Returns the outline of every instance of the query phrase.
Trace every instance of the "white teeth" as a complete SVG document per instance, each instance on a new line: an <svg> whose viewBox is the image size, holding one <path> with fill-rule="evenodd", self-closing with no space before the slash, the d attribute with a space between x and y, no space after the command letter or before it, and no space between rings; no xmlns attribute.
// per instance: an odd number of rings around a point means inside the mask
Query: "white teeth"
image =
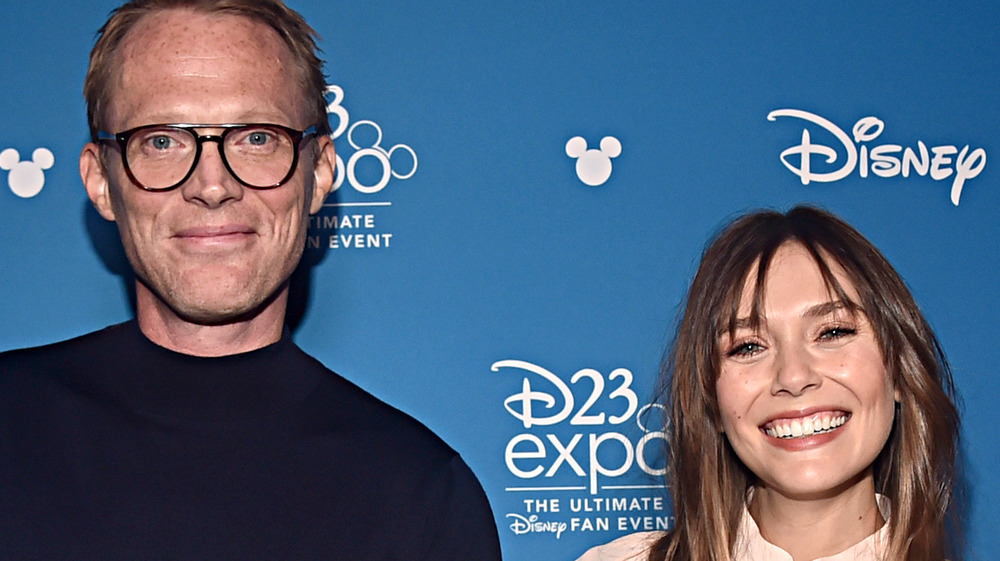
<svg viewBox="0 0 1000 561"><path fill-rule="evenodd" d="M847 413L834 416L829 414L820 414L812 417L800 419L776 421L763 431L768 435L775 438L793 438L804 437L831 431L836 429L844 424L848 418Z"/></svg>
<svg viewBox="0 0 1000 561"><path fill-rule="evenodd" d="M802 424L798 420L794 420L791 424L791 436L798 437L803 435L803 431Z"/></svg>
<svg viewBox="0 0 1000 561"><path fill-rule="evenodd" d="M802 424L803 430L803 434L807 436L812 435L814 432L813 423L811 419L805 419Z"/></svg>

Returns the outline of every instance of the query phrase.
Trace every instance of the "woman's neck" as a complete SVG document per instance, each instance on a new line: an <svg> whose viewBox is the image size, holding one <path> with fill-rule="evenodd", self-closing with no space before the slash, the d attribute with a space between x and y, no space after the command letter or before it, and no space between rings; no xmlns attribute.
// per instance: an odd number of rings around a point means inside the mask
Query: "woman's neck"
<svg viewBox="0 0 1000 561"><path fill-rule="evenodd" d="M755 487L749 510L765 540L788 552L795 561L811 561L818 558L830 556L845 550L877 531L885 522L876 502L873 477L870 471L825 495L807 497L792 497L761 484Z"/></svg>

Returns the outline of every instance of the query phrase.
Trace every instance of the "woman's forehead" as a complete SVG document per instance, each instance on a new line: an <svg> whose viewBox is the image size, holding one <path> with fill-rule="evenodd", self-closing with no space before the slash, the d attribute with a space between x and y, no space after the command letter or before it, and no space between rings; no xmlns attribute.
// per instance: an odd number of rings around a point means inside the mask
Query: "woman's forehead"
<svg viewBox="0 0 1000 561"><path fill-rule="evenodd" d="M859 294L852 279L843 266L821 247L812 249L799 241L788 241L777 247L772 253L759 256L753 261L745 274L739 291L731 291L730 300L723 309L732 311L728 315L733 316L720 318L725 323L722 327L728 330L730 322L748 319L756 323L767 308L768 299L788 298L790 293L807 296L821 304L840 302L847 310L859 306ZM762 261L767 269L762 277L759 273Z"/></svg>

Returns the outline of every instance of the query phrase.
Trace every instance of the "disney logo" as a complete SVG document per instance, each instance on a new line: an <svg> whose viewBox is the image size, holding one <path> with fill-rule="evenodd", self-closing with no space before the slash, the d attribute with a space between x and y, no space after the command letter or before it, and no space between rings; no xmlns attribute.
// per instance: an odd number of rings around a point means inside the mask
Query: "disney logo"
<svg viewBox="0 0 1000 561"><path fill-rule="evenodd" d="M512 532L516 535L522 535L532 533L554 533L557 539L561 538L561 533L567 529L567 522L546 521L548 522L538 521L538 515L532 515L527 518L518 514L510 513L505 516L512 519L509 526Z"/></svg>
<svg viewBox="0 0 1000 561"><path fill-rule="evenodd" d="M884 122L873 116L864 117L854 124L850 136L832 122L822 117L805 111L793 109L778 109L767 114L768 121L774 121L779 117L792 117L814 124L831 133L846 152L846 158L840 167L826 172L814 172L812 166L812 155L822 156L827 164L834 164L839 157L835 147L812 143L809 129L803 128L800 144L788 148L781 152L780 158L785 167L801 178L803 186L813 182L835 182L848 176L857 169L861 178L867 178L869 173L886 178L898 176L909 177L911 170L921 176L929 175L933 180L940 181L953 176L950 197L952 204L958 205L965 182L980 175L986 164L986 151L982 148L970 149L969 144L959 149L953 145L928 146L918 139L916 149L895 144L885 144L871 147L862 144L876 139L884 131Z"/></svg>

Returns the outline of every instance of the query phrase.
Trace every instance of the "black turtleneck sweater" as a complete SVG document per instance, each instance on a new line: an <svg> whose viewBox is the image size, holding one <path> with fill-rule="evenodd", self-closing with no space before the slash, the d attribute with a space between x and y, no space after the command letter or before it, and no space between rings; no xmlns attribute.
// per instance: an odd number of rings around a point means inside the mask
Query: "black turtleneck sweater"
<svg viewBox="0 0 1000 561"><path fill-rule="evenodd" d="M0 560L219 560L242 559L307 560L499 560L500 554L495 523L481 486L459 456L421 424L364 392L301 351L288 337L260 350L219 358L199 358L172 352L147 341L133 321L54 345L0 354Z"/></svg>

